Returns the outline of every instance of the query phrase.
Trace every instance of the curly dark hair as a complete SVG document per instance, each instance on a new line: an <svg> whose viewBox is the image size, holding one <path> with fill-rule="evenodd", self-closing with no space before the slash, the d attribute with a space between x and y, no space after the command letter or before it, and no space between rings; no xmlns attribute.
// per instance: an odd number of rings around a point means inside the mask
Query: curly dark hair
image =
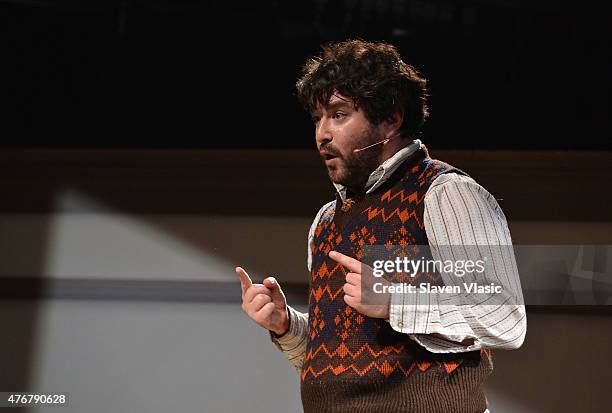
<svg viewBox="0 0 612 413"><path fill-rule="evenodd" d="M303 68L301 76L296 85L298 99L307 111L312 113L318 104L325 106L335 91L352 99L355 108L362 108L366 119L376 126L390 117L395 111L399 111L405 116L399 131L402 137L414 137L420 129L428 116L426 80L410 65L403 62L396 48L392 45L380 42L368 42L358 39L351 39L346 41L324 45L319 56L308 59Z"/></svg>

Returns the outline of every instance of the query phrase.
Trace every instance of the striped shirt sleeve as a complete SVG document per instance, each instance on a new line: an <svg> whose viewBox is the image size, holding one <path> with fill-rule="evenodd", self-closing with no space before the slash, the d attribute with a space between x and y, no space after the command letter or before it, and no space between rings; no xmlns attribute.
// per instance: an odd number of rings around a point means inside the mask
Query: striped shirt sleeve
<svg viewBox="0 0 612 413"><path fill-rule="evenodd" d="M458 300L445 300L434 294L393 294L391 299L389 323L397 331L408 334L414 340L431 352L440 353L466 352L482 348L515 349L521 347L526 334L526 313L514 253L511 247L512 243L505 216L494 197L471 178L453 173L440 175L432 184L425 197L424 224L434 260L454 259L449 254L450 248L439 248L439 246L478 246L489 251L492 263L486 266L484 280L493 281L502 286L502 294L507 295L494 305L487 305L471 302L466 293Z"/></svg>
<svg viewBox="0 0 612 413"><path fill-rule="evenodd" d="M308 327L308 313L303 313L296 310L287 304L287 309L289 317L289 329L283 336L277 337L271 330L270 335L272 341L275 345L285 356L299 373L301 371L306 351Z"/></svg>

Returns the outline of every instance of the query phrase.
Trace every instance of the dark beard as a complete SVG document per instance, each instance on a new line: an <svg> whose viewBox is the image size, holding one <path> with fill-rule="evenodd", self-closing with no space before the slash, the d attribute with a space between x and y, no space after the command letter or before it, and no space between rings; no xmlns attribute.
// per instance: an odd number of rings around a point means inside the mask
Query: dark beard
<svg viewBox="0 0 612 413"><path fill-rule="evenodd" d="M360 153L354 153L344 159L347 173L342 182L338 182L346 187L353 192L357 193L361 193L365 191L365 186L370 175L380 164L382 148L372 148L371 150L367 150Z"/></svg>

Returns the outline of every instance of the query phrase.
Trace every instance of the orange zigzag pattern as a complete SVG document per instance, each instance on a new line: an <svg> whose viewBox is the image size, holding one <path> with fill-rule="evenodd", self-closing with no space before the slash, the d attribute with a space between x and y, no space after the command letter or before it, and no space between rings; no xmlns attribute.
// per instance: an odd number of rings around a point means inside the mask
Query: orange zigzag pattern
<svg viewBox="0 0 612 413"><path fill-rule="evenodd" d="M392 346L385 347L381 351L377 352L370 347L368 343L364 344L358 351L354 353L349 350L343 342L342 344L337 347L335 351L330 352L325 344L321 344L313 353L312 348L306 356L304 361L310 361L322 351L327 355L329 359L333 359L336 355L342 358L349 354L353 360L360 356L366 350L375 358L382 354L387 355L393 352L400 354L404 349L404 345L399 345L398 347ZM463 361L462 359L454 361L444 362L441 363L444 367L448 374L452 373ZM423 361L425 362L418 363L420 371L425 371L429 366L429 362Z"/></svg>
<svg viewBox="0 0 612 413"><path fill-rule="evenodd" d="M413 192L407 196L404 195L405 191L406 190L402 189L393 195L391 195L391 190L389 190L381 196L380 200L390 202L399 196L400 198L400 202L403 203L407 200L410 202L414 202L417 201L418 197L418 193L417 192Z"/></svg>
<svg viewBox="0 0 612 413"><path fill-rule="evenodd" d="M432 363L427 361L419 362L414 362L406 370L399 361L396 361L392 367L386 359L380 367L374 360L366 368L359 370L354 364L350 364L348 367L341 364L337 366L329 365L318 371L314 370L311 365L301 373L301 380L303 380L307 377L309 373L315 378L323 374L328 371L331 371L336 376L348 370L352 370L361 377L364 377L373 367L383 375L388 376L398 369L402 371L405 376L408 376L411 371L416 367L422 372L423 372L430 368ZM463 360L461 360L454 362L444 362L440 363L445 369L448 374L450 374L461 364Z"/></svg>
<svg viewBox="0 0 612 413"><path fill-rule="evenodd" d="M317 302L319 301L323 294L323 293L327 292L327 293L332 300L332 301L341 293L343 293L343 287L340 287L334 294L328 284L323 289L319 286L314 292L312 288L309 295L314 297Z"/></svg>
<svg viewBox="0 0 612 413"><path fill-rule="evenodd" d="M321 344L313 353L312 348L305 357L305 361L311 360L322 351L332 360L337 355L343 358L347 355L350 355L354 360L362 354L366 350L375 358L382 354L387 355L393 352L400 354L404 350L405 346L402 344L397 347L393 346L384 347L381 351L376 352L366 343L356 352L354 353L349 350L343 342L342 344L337 347L335 351L330 352L325 344Z"/></svg>
<svg viewBox="0 0 612 413"><path fill-rule="evenodd" d="M300 374L303 381L309 373L315 378L323 374L328 371L331 371L336 376L348 370L352 370L361 377L364 377L373 367L383 375L388 376L398 369L402 371L405 376L408 376L411 371L416 367L421 371L426 371L431 366L431 362L414 362L407 369L403 367L399 361L396 361L392 367L386 359L380 367L376 362L372 361L368 366L360 370L355 365L350 365L347 367L342 364L335 367L331 365L328 365L320 371L316 371L310 366Z"/></svg>
<svg viewBox="0 0 612 413"><path fill-rule="evenodd" d="M331 278L333 274L339 268L343 269L342 265L338 263L334 266L332 270L328 270L327 264L328 263L324 262L316 273L314 277L315 280L318 277L323 278L325 275L326 277Z"/></svg>
<svg viewBox="0 0 612 413"><path fill-rule="evenodd" d="M368 221L377 216L382 215L383 222L386 222L390 219L396 214L403 223L407 221L412 217L416 220L420 227L421 224L415 209L409 212L405 208L400 212L399 208L395 208L390 214L386 214L384 208L376 208L368 207L362 212L366 213L367 211Z"/></svg>

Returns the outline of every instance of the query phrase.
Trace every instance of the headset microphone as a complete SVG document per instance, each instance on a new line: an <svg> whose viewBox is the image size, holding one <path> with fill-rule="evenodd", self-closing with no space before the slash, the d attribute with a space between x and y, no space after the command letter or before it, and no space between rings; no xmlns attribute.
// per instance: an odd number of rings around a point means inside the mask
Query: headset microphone
<svg viewBox="0 0 612 413"><path fill-rule="evenodd" d="M395 135L391 137L380 141L378 142L362 148L356 149L353 150L354 153L360 152L364 150L368 149L377 145L381 144L385 145L386 144L392 139L398 135Z"/></svg>

